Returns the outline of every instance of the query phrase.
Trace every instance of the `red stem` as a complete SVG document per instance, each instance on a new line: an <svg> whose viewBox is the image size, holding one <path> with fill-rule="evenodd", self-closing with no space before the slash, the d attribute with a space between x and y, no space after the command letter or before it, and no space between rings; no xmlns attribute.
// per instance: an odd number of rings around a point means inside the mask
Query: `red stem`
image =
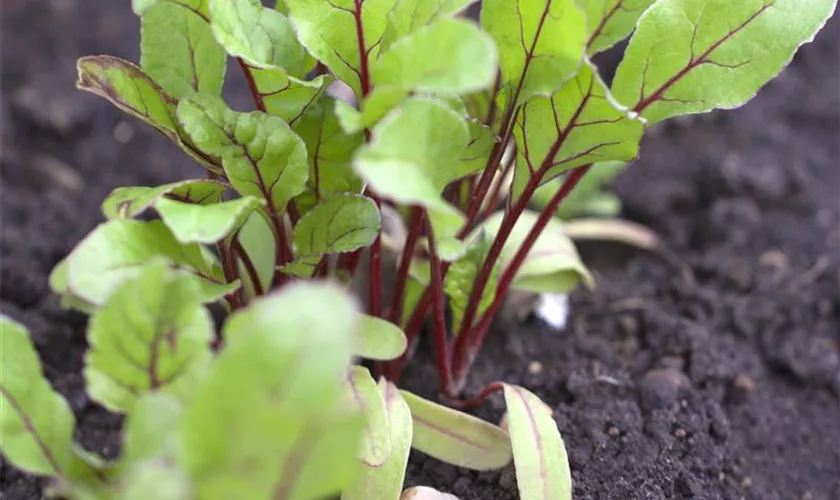
<svg viewBox="0 0 840 500"><path fill-rule="evenodd" d="M436 248L436 241L431 224L426 217L426 226L429 249L431 276L431 286L433 301L433 327L435 343L435 354L438 373L443 394L451 396L451 374L450 359L448 350L447 331L445 317L445 305L444 301L442 267Z"/></svg>
<svg viewBox="0 0 840 500"><path fill-rule="evenodd" d="M449 405L461 409L468 409L476 407L480 405L490 396L495 393L504 389L504 384L501 382L494 382L487 385L479 394L468 400L462 400L452 399L446 401Z"/></svg>
<svg viewBox="0 0 840 500"><path fill-rule="evenodd" d="M254 287L255 294L259 296L264 294L264 290L259 278L259 275L250 257L241 244L238 233L231 239L231 250L242 262Z"/></svg>
<svg viewBox="0 0 840 500"><path fill-rule="evenodd" d="M393 296L389 312L389 321L394 324L401 325L405 293L411 262L416 244L423 227L423 211L420 207L412 206L409 221L409 230L400 259L400 266L397 273Z"/></svg>
<svg viewBox="0 0 840 500"><path fill-rule="evenodd" d="M255 105L259 111L266 113L266 108L262 95L258 90L249 66L241 57L237 57L236 59L242 70L252 95Z"/></svg>

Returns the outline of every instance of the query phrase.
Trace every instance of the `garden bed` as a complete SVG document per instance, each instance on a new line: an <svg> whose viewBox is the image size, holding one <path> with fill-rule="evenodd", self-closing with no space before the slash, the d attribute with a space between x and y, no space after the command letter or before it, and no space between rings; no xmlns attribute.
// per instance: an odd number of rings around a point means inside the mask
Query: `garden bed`
<svg viewBox="0 0 840 500"><path fill-rule="evenodd" d="M834 18L813 44L803 48L791 67L742 110L661 126L642 143L642 157L615 184L627 218L653 227L669 247L665 254L647 254L612 245L586 245L581 251L596 275L598 290L575 292L569 329L555 333L534 319L522 324L498 323L473 371L471 390L495 379L525 385L552 406L570 454L576 499L701 498L826 500L840 498L840 224L840 159L839 27ZM11 1L4 3L2 21L2 240L0 244L0 310L29 326L50 379L68 399L79 420L78 439L85 446L111 457L117 452L119 420L86 399L81 371L84 349L84 317L61 310L47 283L48 272L101 217L98 207L108 191L119 185L156 185L200 172L169 141L98 99L74 89L76 57L104 52L137 61L138 21L125 3L72 0ZM516 499L513 471L473 474L413 454L407 481L454 492L464 500ZM0 499L40 499L41 484L2 463L0 471ZM404 384L422 395L434 396L437 385L433 367L408 370ZM489 420L501 417L502 401L496 399L478 412ZM247 95L232 89L230 102L241 110L249 107Z"/></svg>

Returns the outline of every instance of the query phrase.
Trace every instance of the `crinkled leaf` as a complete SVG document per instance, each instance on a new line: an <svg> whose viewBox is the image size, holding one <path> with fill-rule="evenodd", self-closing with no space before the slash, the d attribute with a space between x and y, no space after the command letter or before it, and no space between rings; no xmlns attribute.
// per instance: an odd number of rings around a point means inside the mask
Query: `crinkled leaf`
<svg viewBox="0 0 840 500"><path fill-rule="evenodd" d="M116 219L99 225L75 247L67 259L67 288L69 292L94 305L103 305L110 293L124 282L137 276L144 264L159 258L166 258L200 283L202 299L207 302L215 301L238 287L238 283L225 284L221 271L196 244L184 245L178 242L161 220L148 222Z"/></svg>
<svg viewBox="0 0 840 500"><path fill-rule="evenodd" d="M180 102L178 109L178 118L197 146L207 153L221 157L224 169L231 184L241 194L267 199L270 211L282 212L290 200L304 189L308 173L305 145L283 120L258 112L240 113L230 110L221 99L212 96L196 95Z"/></svg>
<svg viewBox="0 0 840 500"><path fill-rule="evenodd" d="M479 270L483 267L493 240L481 238L468 249L465 255L452 264L444 279L444 290L449 299L449 304L452 314L452 326L451 330L456 332L460 330L464 312L469 303L472 290ZM490 306L495 296L500 272L500 264L498 260L494 266L486 286L480 298L477 313L478 318Z"/></svg>
<svg viewBox="0 0 840 500"><path fill-rule="evenodd" d="M321 0L286 0L300 43L313 55L330 69L332 73L349 85L358 96L362 96L362 80L367 78L367 73L370 61L374 61L378 56L386 25L386 15L393 6L393 0L333 0L328 2Z"/></svg>
<svg viewBox="0 0 840 500"><path fill-rule="evenodd" d="M550 411L542 401L533 394L521 387L505 384L504 392L507 409L508 426L513 453L518 488L522 500L572 500L572 482L568 459L564 444Z"/></svg>
<svg viewBox="0 0 840 500"><path fill-rule="evenodd" d="M354 364L346 377L346 398L349 404L357 408L360 414L364 416L365 421L359 454L359 458L366 467L378 467L384 464L391 454L390 430L388 423L388 415L384 399L376 383L366 368Z"/></svg>
<svg viewBox="0 0 840 500"><path fill-rule="evenodd" d="M383 319L364 314L359 332L358 341L353 353L360 357L373 360L386 361L396 359L404 353L407 346L406 336L400 328L392 323Z"/></svg>
<svg viewBox="0 0 840 500"><path fill-rule="evenodd" d="M53 389L43 375L37 353L24 326L5 315L0 315L0 453L14 466L33 474L51 476L73 480L84 480L95 476L95 470L74 451L73 440L75 418L66 400Z"/></svg>
<svg viewBox="0 0 840 500"><path fill-rule="evenodd" d="M132 8L137 15L142 15L146 10L159 3L169 2L180 5L192 11L204 19L209 19L209 10L208 6L209 0L132 0Z"/></svg>
<svg viewBox="0 0 840 500"><path fill-rule="evenodd" d="M744 0L737 2L725 0L661 0L648 9L640 20L613 81L613 93L618 100L643 116L651 124L675 116L738 107L752 98L760 88L784 68L802 44L810 42L834 11L837 0Z"/></svg>
<svg viewBox="0 0 840 500"><path fill-rule="evenodd" d="M168 1L159 3L143 11L141 22L141 68L169 94L178 99L198 91L220 96L226 68L226 55L224 50L216 40L206 20L187 7Z"/></svg>
<svg viewBox="0 0 840 500"><path fill-rule="evenodd" d="M477 470L486 470L502 468L511 461L512 455L509 437L501 428L469 415L426 400L406 391L401 392L411 411L413 423L413 434L412 447L447 463L461 467Z"/></svg>
<svg viewBox="0 0 840 500"><path fill-rule="evenodd" d="M378 467L363 467L358 480L342 492L341 500L363 500L376 499L383 500L398 499L403 486L406 468L412 441L412 431L413 427L410 410L396 386L382 378L378 385L378 389L384 401L387 412L387 424L389 431L391 451L387 461Z"/></svg>
<svg viewBox="0 0 840 500"><path fill-rule="evenodd" d="M545 172L541 182L546 182L573 167L598 162L615 160L628 161L636 157L644 126L642 122L628 115L627 111L614 101L592 65L586 61L574 79L565 84L561 90L551 97L537 97L524 106L519 114L514 130L517 146L517 159L515 171L513 193L518 196L532 175Z"/></svg>
<svg viewBox="0 0 840 500"><path fill-rule="evenodd" d="M462 11L476 0L401 0L396 2L392 9L387 13L387 24L383 41L383 48L387 48L394 42L412 33L438 19L450 17Z"/></svg>
<svg viewBox="0 0 840 500"><path fill-rule="evenodd" d="M591 287L592 281L591 275L583 263L573 243L564 231L562 222L557 219L551 219L540 234L517 273L512 286L517 289L535 292L556 293L570 292L581 280ZM502 250L502 269L506 268L508 264L520 247L539 216L536 212L525 210L518 219ZM481 226L492 240L497 235L504 213L498 212L489 217Z"/></svg>
<svg viewBox="0 0 840 500"><path fill-rule="evenodd" d="M454 207L443 200L441 194L444 187L457 177L457 161L463 157L469 141L469 131L464 119L439 102L428 98L416 97L408 100L377 125L374 130L372 142L361 149L354 163L356 169L378 194L404 204L417 204L426 208L437 237L442 243L453 239L463 222L463 215Z"/></svg>
<svg viewBox="0 0 840 500"><path fill-rule="evenodd" d="M498 45L501 64L502 88L508 102L524 103L536 95L550 95L576 73L583 55L586 38L586 21L584 13L574 0L484 0L481 12L481 24L493 37Z"/></svg>
<svg viewBox="0 0 840 500"><path fill-rule="evenodd" d="M449 92L459 94L479 91L492 85L498 64L498 55L493 40L469 21L450 19L441 19L421 28L396 42L372 64L372 77L375 84L404 89L426 92Z"/></svg>
<svg viewBox="0 0 840 500"><path fill-rule="evenodd" d="M324 74L312 80L303 80L286 75L282 70L275 68L263 68L249 67L258 93L268 114L279 117L291 125L297 122L308 109L316 103L326 91L332 78Z"/></svg>
<svg viewBox="0 0 840 500"><path fill-rule="evenodd" d="M620 200L613 194L605 190L605 185L612 181L618 174L626 168L626 162L601 162L593 165L587 173L563 201L557 211L557 216L563 219L568 219L585 215L604 217L612 217L618 215L621 209ZM555 178L538 188L532 198L532 203L539 208L545 207L554 195L562 187L562 178Z"/></svg>
<svg viewBox="0 0 840 500"><path fill-rule="evenodd" d="M194 243L213 244L238 230L244 223L248 216L264 203L261 199L247 196L244 197L215 204L201 205L187 203L162 197L155 202L155 208L166 225L178 241L185 244Z"/></svg>
<svg viewBox="0 0 840 500"><path fill-rule="evenodd" d="M110 219L121 218L133 218L152 206L159 197L166 197L181 201L200 205L218 203L221 199L225 186L220 182L212 180L201 179L199 180L188 180L175 182L155 187L140 186L120 187L114 189L102 203L102 211L106 218Z"/></svg>
<svg viewBox="0 0 840 500"><path fill-rule="evenodd" d="M276 251L276 242L271 224L263 212L255 212L250 215L238 233L238 240L249 257L257 272L263 290L268 289L274 274ZM246 290L250 296L254 296L255 292L246 268L241 263L240 268L240 274L245 282Z"/></svg>
<svg viewBox="0 0 840 500"><path fill-rule="evenodd" d="M77 63L78 77L77 88L87 91L105 98L121 110L134 116L155 128L172 140L197 161L209 169L218 170L214 160L203 155L194 148L181 130L175 115L177 102L174 97L169 95L136 65L122 59L110 56L87 56L79 59Z"/></svg>
<svg viewBox="0 0 840 500"><path fill-rule="evenodd" d="M300 219L294 229L293 238L295 251L300 255L321 255L329 253L341 253L350 252L369 245L376 239L381 227L380 215L375 203L371 199L361 195L345 194L332 197L315 206Z"/></svg>
<svg viewBox="0 0 840 500"><path fill-rule="evenodd" d="M288 286L282 291L254 300L248 308L234 314L224 327L225 347L185 412L180 429L179 461L195 483L197 497L208 500L238 498L280 498L298 500L324 497L336 493L349 482L357 463L356 457L363 422L357 412L342 403L342 378L350 367L352 343L359 315L352 299L336 286L324 283L302 283Z"/></svg>
<svg viewBox="0 0 840 500"><path fill-rule="evenodd" d="M207 367L212 356L209 345L213 335L213 323L208 311L202 305L198 284L186 275L173 272L165 261L158 261L145 266L137 277L127 281L112 293L103 307L92 317L87 336L90 347L86 356L85 376L88 392L92 398L113 412L122 413L130 411L138 397L145 392L160 391L170 393L184 399L188 398Z"/></svg>
<svg viewBox="0 0 840 500"><path fill-rule="evenodd" d="M634 29L639 18L649 6L653 4L656 0L590 0L579 3L586 13L588 33L587 53L591 55L608 49L629 35Z"/></svg>

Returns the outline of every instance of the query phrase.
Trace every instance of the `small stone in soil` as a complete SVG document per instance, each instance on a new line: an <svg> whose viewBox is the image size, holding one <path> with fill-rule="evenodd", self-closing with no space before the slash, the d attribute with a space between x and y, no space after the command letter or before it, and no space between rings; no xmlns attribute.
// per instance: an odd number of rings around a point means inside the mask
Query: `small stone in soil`
<svg viewBox="0 0 840 500"><path fill-rule="evenodd" d="M661 370L657 369L647 373L642 380L640 386L640 394L643 407L648 410L660 409L668 407L675 403L680 394L680 390L688 387L690 383L686 377L681 373L672 369L667 369Z"/></svg>
<svg viewBox="0 0 840 500"><path fill-rule="evenodd" d="M543 372L543 364L538 361L534 361L529 364L528 368L528 372L532 375L537 375Z"/></svg>
<svg viewBox="0 0 840 500"><path fill-rule="evenodd" d="M677 438L682 439L686 437L687 433L685 429L679 428L675 430L674 435Z"/></svg>

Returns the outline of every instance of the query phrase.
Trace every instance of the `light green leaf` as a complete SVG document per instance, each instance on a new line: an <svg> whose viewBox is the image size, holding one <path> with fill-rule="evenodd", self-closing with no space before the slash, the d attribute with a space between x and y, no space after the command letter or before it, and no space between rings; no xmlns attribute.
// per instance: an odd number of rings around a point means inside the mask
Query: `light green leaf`
<svg viewBox="0 0 840 500"><path fill-rule="evenodd" d="M209 21L209 10L208 6L209 0L132 0L132 8L137 15L142 15L146 10L159 3L170 2L181 6L190 10L204 19Z"/></svg>
<svg viewBox="0 0 840 500"><path fill-rule="evenodd" d="M255 212L250 215L240 230L238 236L239 241L255 268L264 291L268 289L274 273L276 254L276 242L271 225L263 212ZM252 298L255 292L244 264L240 264L240 274L245 282L246 290Z"/></svg>
<svg viewBox="0 0 840 500"><path fill-rule="evenodd" d="M60 303L63 308L80 311L85 314L91 314L96 310L96 306L80 298L73 295L70 290L68 280L68 261L66 257L58 263L52 270L48 279L50 287L54 292L60 295Z"/></svg>
<svg viewBox="0 0 840 500"><path fill-rule="evenodd" d="M363 467L360 478L349 487L342 492L341 500L399 500L404 480L412 439L412 422L410 410L396 386L382 378L379 383L378 389L384 401L387 412L389 433L391 446L391 452L386 462L378 467Z"/></svg>
<svg viewBox="0 0 840 500"><path fill-rule="evenodd" d="M465 120L440 102L428 98L416 97L408 100L379 123L374 129L372 142L361 149L357 155L354 164L357 171L371 186L376 193L400 203L421 205L425 207L438 239L443 244L452 240L463 223L463 215L454 207L443 200L441 196L443 188L457 177L458 160L463 157L469 140L469 131Z"/></svg>
<svg viewBox="0 0 840 500"><path fill-rule="evenodd" d="M181 469L175 467L167 461L149 461L137 465L123 477L118 499L123 500L182 500L186 498L192 498L192 489L189 480Z"/></svg>
<svg viewBox="0 0 840 500"><path fill-rule="evenodd" d="M275 68L262 69L254 67L249 67L258 93L268 114L281 118L291 125L295 124L309 108L315 104L324 94L332 80L329 75L321 75L312 80L303 80L286 75L282 70Z"/></svg>
<svg viewBox="0 0 840 500"><path fill-rule="evenodd" d="M587 53L591 55L606 50L628 36L634 29L639 18L649 6L653 4L656 0L590 0L579 3L586 13L588 34Z"/></svg>
<svg viewBox="0 0 840 500"><path fill-rule="evenodd" d="M366 467L378 467L384 464L391 454L390 431L388 423L388 414L383 397L378 388L376 383L366 368L354 364L346 377L345 396L349 405L356 407L364 417L365 421L364 430L359 451L359 459Z"/></svg>
<svg viewBox="0 0 840 500"><path fill-rule="evenodd" d="M512 455L509 437L501 428L467 414L450 409L422 398L403 390L402 394L411 411L413 422L413 434L412 447L444 462L461 467L477 470L488 470L502 468L511 461Z"/></svg>
<svg viewBox="0 0 840 500"><path fill-rule="evenodd" d="M174 142L198 162L210 170L219 171L214 159L203 155L195 149L181 129L175 115L177 100L166 92L138 67L127 61L111 56L87 56L79 59L77 63L78 79L76 84L77 88L103 97L123 111L136 117L155 128Z"/></svg>
<svg viewBox="0 0 840 500"><path fill-rule="evenodd" d="M226 68L226 55L224 50L215 39L207 21L186 7L172 2L161 2L144 11L141 20L141 66L146 73L173 97L179 99L195 92L202 92L220 96Z"/></svg>
<svg viewBox="0 0 840 500"><path fill-rule="evenodd" d="M652 124L674 116L738 107L751 99L761 87L780 72L791 60L794 54L803 43L810 42L834 11L837 0L744 0L734 3L727 0L660 0L647 10L640 20L613 81L613 93L618 100L640 114Z"/></svg>
<svg viewBox="0 0 840 500"><path fill-rule="evenodd" d="M0 450L4 458L18 468L32 474L51 476L67 479L85 479L93 476L96 472L74 452L73 437L75 418L69 406L62 396L55 391L43 375L37 353L24 326L5 315L0 315Z"/></svg>
<svg viewBox="0 0 840 500"><path fill-rule="evenodd" d="M333 197L320 203L302 217L294 228L293 240L296 253L303 256L350 252L372 244L380 231L381 221L379 210L371 199L361 195L346 194Z"/></svg>
<svg viewBox="0 0 840 500"><path fill-rule="evenodd" d="M438 19L451 17L467 8L474 0L401 0L396 2L387 15L387 25L383 41L383 49L388 47L394 42L412 33Z"/></svg>
<svg viewBox="0 0 840 500"><path fill-rule="evenodd" d="M89 349L86 356L85 377L89 396L114 413L123 413L130 411L140 394L161 390L187 400L211 360L210 342L213 336L213 323L208 311L202 306L198 284L185 275L173 272L165 261L156 261L145 266L136 278L127 281L114 291L105 304L92 318L88 331Z"/></svg>
<svg viewBox="0 0 840 500"><path fill-rule="evenodd" d="M308 51L327 66L333 74L348 84L358 96L362 95L362 80L368 80L369 63L377 59L386 25L386 15L393 6L393 0L367 0L363 2L352 0L335 0L328 2L321 0L287 0L286 4L290 10L291 18L296 30L298 39Z"/></svg>
<svg viewBox="0 0 840 500"><path fill-rule="evenodd" d="M354 350L355 355L367 359L381 361L388 361L398 358L404 353L407 346L406 336L400 328L392 323L383 319L364 314L359 332L358 342Z"/></svg>
<svg viewBox="0 0 840 500"><path fill-rule="evenodd" d="M563 201L557 211L557 216L563 219L567 219L587 215L602 217L613 217L619 214L621 208L620 201L615 195L605 190L605 185L612 181L616 176L626 168L626 162L601 162L593 165L587 173ZM532 204L538 208L545 207L554 195L562 186L562 178L554 178L537 189L532 198Z"/></svg>
<svg viewBox="0 0 840 500"><path fill-rule="evenodd" d="M572 500L572 482L568 459L564 444L550 411L545 404L534 395L521 387L504 384L504 394L508 411L507 416L518 487L522 500Z"/></svg>
<svg viewBox="0 0 840 500"><path fill-rule="evenodd" d="M537 95L550 95L577 72L583 54L586 37L586 21L584 13L574 0L485 0L481 12L481 23L497 42L501 64L502 88L508 102L524 103Z"/></svg>
<svg viewBox="0 0 840 500"><path fill-rule="evenodd" d="M248 216L264 203L261 199L246 196L244 197L209 205L198 205L174 200L162 197L155 202L155 208L168 228L179 242L184 244L195 243L213 244L238 230L244 223Z"/></svg>
<svg viewBox="0 0 840 500"><path fill-rule="evenodd" d="M452 331L456 332L460 331L464 312L469 302L476 276L485 263L492 241L482 236L467 251L465 255L452 264L444 279L444 291L449 298L449 304L452 314ZM476 317L481 317L482 313L487 310L494 300L500 272L500 264L498 260L494 266L486 286L480 298Z"/></svg>
<svg viewBox="0 0 840 500"><path fill-rule="evenodd" d="M149 392L141 395L134 404L126 419L123 447L119 461L120 470L127 470L136 465L149 460L174 458L177 453L177 434L183 412L183 403L174 396L163 392Z"/></svg>
<svg viewBox="0 0 840 500"><path fill-rule="evenodd" d="M224 169L231 184L241 194L267 199L269 212L282 213L290 200L304 189L308 173L305 145L283 120L259 112L239 113L229 110L222 100L213 96L197 95L182 101L178 107L178 118L197 146L207 153L221 157Z"/></svg>
<svg viewBox="0 0 840 500"><path fill-rule="evenodd" d="M132 218L140 214L153 205L158 198L167 197L177 200L201 205L217 203L221 200L225 185L217 181L207 179L179 181L155 187L137 186L115 188L102 203L102 211L107 219L123 218L121 219Z"/></svg>
<svg viewBox="0 0 840 500"><path fill-rule="evenodd" d="M238 283L226 284L218 265L210 261L197 244L181 245L161 221L144 222L135 220L122 220L118 219L101 224L80 242L67 258L67 290L74 295L94 305L103 305L110 293L124 282L137 276L143 265L158 258L166 258L200 283L202 299L207 302L216 300L239 287Z"/></svg>
<svg viewBox="0 0 840 500"><path fill-rule="evenodd" d="M352 158L355 151L362 143L364 139L359 130L349 133L343 133L337 114L337 105L341 102L325 96L319 102L308 108L304 115L293 125L293 129L303 140L308 151L309 171L306 191L295 199L296 205L301 213L305 213L322 200L337 194L362 192L362 181L352 169Z"/></svg>
<svg viewBox="0 0 840 500"><path fill-rule="evenodd" d="M382 53L372 66L372 75L374 84L424 92L445 92L459 94L474 92L490 87L495 78L498 62L498 54L493 40L469 21L450 19L441 19L421 28L394 43L388 50Z"/></svg>
<svg viewBox="0 0 840 500"><path fill-rule="evenodd" d="M256 299L249 306L231 317L223 329L226 346L186 410L181 423L179 461L196 485L196 497L209 500L237 498L280 498L298 500L324 497L337 493L348 484L357 463L355 456L360 442L363 421L357 412L343 404L342 379L351 365L351 349L359 315L352 299L336 286L324 283L302 283L290 285L279 292ZM329 304L329 314L324 314L324 304Z"/></svg>
<svg viewBox="0 0 840 500"><path fill-rule="evenodd" d="M551 219L540 234L517 273L512 286L517 289L535 292L554 293L565 293L575 288L580 281L592 287L592 277L582 261L573 243L564 232L562 222L557 219ZM539 216L536 212L525 210L520 216L505 244L501 253L502 269L506 268L510 261L521 246ZM492 240L496 237L504 214L497 211L480 226Z"/></svg>
<svg viewBox="0 0 840 500"><path fill-rule="evenodd" d="M614 101L592 65L585 61L576 77L563 86L561 90L551 97L537 97L524 106L519 114L514 130L517 146L517 157L513 188L513 197L518 197L532 176L544 173L541 184L576 166L605 161L629 161L636 157L644 126L642 122L629 116L626 110Z"/></svg>

